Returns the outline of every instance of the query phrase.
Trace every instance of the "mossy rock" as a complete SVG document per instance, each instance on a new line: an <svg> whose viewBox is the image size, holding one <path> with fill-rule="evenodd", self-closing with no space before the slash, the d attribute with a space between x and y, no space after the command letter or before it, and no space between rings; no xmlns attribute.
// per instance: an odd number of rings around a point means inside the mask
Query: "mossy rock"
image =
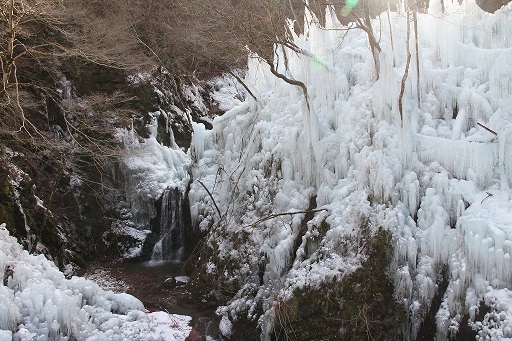
<svg viewBox="0 0 512 341"><path fill-rule="evenodd" d="M59 154L53 154L46 149L42 149L38 152L28 145L22 145L18 142L0 146L1 150L9 148L14 151L10 157L6 155L0 164L0 223L5 223L12 236L16 237L20 243L31 253L42 253L52 260L61 268L70 262L81 267L84 263L84 258L97 256L98 245L102 243L102 234L107 226L104 210L98 202L97 194L88 192L95 190L85 186L81 191L81 198L83 202L79 203L73 189L70 185L70 170L59 159ZM94 180L93 173L97 169L91 166L90 178ZM9 180L17 177L16 184ZM14 150L22 150L22 153Z"/></svg>
<svg viewBox="0 0 512 341"><path fill-rule="evenodd" d="M324 283L319 289L305 288L294 292L293 298L276 306L275 333L272 337L277 340L285 339L302 340L393 340L397 339L405 318L405 311L395 300L393 294L393 286L388 274L389 264L391 257L390 235L388 231L381 230L369 243L366 251L369 256L356 271L347 277L340 280L334 279L333 283Z"/></svg>
<svg viewBox="0 0 512 341"><path fill-rule="evenodd" d="M14 199L14 194L9 183L7 170L0 166L0 223L5 223L11 234L18 238L20 242L28 236L24 227L24 218L17 205Z"/></svg>

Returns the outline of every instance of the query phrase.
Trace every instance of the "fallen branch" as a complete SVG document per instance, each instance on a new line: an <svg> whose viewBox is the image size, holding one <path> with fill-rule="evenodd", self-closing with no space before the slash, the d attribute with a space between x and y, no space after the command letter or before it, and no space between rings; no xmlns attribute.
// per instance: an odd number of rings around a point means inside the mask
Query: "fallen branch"
<svg viewBox="0 0 512 341"><path fill-rule="evenodd" d="M258 102L258 100L257 98L252 92L246 83L237 75L232 71L229 71L228 73L237 80L238 83L242 85L249 95L257 102Z"/></svg>
<svg viewBox="0 0 512 341"><path fill-rule="evenodd" d="M244 228L247 227L253 227L267 220L269 220L280 216L293 215L300 214L315 213L323 211L329 211L326 209L315 209L313 210L299 211L287 212L272 214L262 218L248 225L244 226Z"/></svg>

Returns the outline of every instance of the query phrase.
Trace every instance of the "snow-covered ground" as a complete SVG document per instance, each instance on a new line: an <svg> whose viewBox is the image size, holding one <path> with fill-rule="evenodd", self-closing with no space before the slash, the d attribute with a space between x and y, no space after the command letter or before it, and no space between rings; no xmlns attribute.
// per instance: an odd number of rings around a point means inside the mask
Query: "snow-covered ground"
<svg viewBox="0 0 512 341"><path fill-rule="evenodd" d="M293 41L303 53L279 49L275 59L279 71L290 78L302 81L309 91L307 102L300 88L286 83L272 75L267 65L254 56L249 59L249 69L245 81L258 100L250 98L214 120L214 130L208 131L196 124L190 156L194 159L193 180L190 197L193 222L202 229L211 231L210 245L218 254L210 260L207 270L242 282L242 287L227 306L219 308L225 326L240 313L252 317L258 304L262 302L265 313L260 322L264 333L271 331L274 301L288 298L295 288L314 287L353 272L364 258L364 243L382 228L392 232L394 257L391 269L398 301L402 302L410 320L408 337L414 338L438 288L438 278L444 274L449 284L436 317L438 340L444 340L457 331L465 313L482 340L512 340L512 206L510 186L512 181L512 8L510 4L494 14L485 13L471 0L459 4L446 0L444 13L438 1L430 1L429 13L418 15L418 56L412 21L408 40L407 15L403 9L396 13L384 13L373 21L373 29L382 50L378 57L379 71L378 77L366 34L362 29L342 27L329 9L325 27L320 27L313 16L307 14L304 34L294 36ZM304 214L278 214L307 210L311 196L316 196L317 208L325 209L311 220L296 253L293 246ZM403 121L400 116L399 99L407 57L407 39L411 58L403 98ZM492 310L480 321L475 320L483 303ZM262 268L264 272L262 284L257 275ZM274 219L259 220L274 214Z"/></svg>
<svg viewBox="0 0 512 341"><path fill-rule="evenodd" d="M21 340L135 340L184 340L192 330L189 324L191 318L187 316L168 314L164 312L147 312L140 300L128 294L102 290L95 282L79 277L66 278L53 263L41 255L31 255L18 244L15 238L10 236L4 224L0 224L0 269L4 269L3 280L0 284L0 341Z"/></svg>

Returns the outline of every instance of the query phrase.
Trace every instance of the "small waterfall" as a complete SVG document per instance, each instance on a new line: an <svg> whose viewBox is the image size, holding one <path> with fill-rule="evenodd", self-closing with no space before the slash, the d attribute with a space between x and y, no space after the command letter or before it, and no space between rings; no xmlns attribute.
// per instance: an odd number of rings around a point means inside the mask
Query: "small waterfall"
<svg viewBox="0 0 512 341"><path fill-rule="evenodd" d="M182 261L185 253L185 226L183 216L183 211L184 201L183 196L180 190L176 188L174 189L166 189L163 193L161 199L161 205L159 227L159 235L158 240L154 246L151 258L151 261Z"/></svg>

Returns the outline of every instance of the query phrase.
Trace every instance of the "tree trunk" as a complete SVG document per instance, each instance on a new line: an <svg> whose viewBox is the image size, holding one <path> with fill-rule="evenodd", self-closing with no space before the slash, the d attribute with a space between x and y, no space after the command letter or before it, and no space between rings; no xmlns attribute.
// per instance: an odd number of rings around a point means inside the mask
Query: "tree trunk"
<svg viewBox="0 0 512 341"><path fill-rule="evenodd" d="M7 13L7 25L6 29L7 43L7 49L5 53L2 57L3 86L2 93L6 94L5 93L8 87L11 74L12 74L13 63L14 47L15 36L14 17L14 0L10 0L7 6L6 15Z"/></svg>
<svg viewBox="0 0 512 341"><path fill-rule="evenodd" d="M403 127L403 97L405 89L405 85L408 75L410 63L411 56L409 44L410 44L410 11L408 7L407 10L407 25L406 46L407 56L406 65L404 73L401 84L401 88L398 100L399 110L401 122L401 123Z"/></svg>
<svg viewBox="0 0 512 341"><path fill-rule="evenodd" d="M376 72L377 80L379 79L380 75L380 71L379 54L381 50L380 46L375 37L373 33L373 29L371 24L371 20L369 12L370 11L366 9L364 18L365 20L365 25L364 25L367 29L366 31L368 36L371 50L374 61Z"/></svg>

